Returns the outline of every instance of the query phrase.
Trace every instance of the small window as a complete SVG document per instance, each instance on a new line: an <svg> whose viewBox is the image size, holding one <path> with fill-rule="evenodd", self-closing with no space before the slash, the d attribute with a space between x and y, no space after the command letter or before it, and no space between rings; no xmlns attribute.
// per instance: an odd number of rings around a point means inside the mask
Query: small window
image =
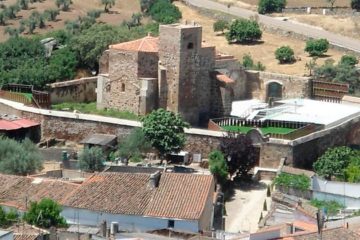
<svg viewBox="0 0 360 240"><path fill-rule="evenodd" d="M125 92L125 84L123 82L121 85L121 91L124 92Z"/></svg>
<svg viewBox="0 0 360 240"><path fill-rule="evenodd" d="M190 42L189 44L188 42L187 49L193 49L194 46L192 42Z"/></svg>
<svg viewBox="0 0 360 240"><path fill-rule="evenodd" d="M168 228L174 228L175 224L175 221L173 220L168 220Z"/></svg>

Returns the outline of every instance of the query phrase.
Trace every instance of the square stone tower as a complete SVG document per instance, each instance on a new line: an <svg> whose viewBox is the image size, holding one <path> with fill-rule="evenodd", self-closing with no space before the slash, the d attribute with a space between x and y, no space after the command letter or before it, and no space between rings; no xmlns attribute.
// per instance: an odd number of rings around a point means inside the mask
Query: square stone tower
<svg viewBox="0 0 360 240"><path fill-rule="evenodd" d="M214 47L208 48L202 48L202 27L194 23L190 24L180 24L160 25L159 48L159 71L158 75L159 79L159 106L171 111L180 113L184 119L191 124L196 125L202 121L206 121L206 117L209 113L211 81L210 72L212 71L214 64L215 51Z"/></svg>

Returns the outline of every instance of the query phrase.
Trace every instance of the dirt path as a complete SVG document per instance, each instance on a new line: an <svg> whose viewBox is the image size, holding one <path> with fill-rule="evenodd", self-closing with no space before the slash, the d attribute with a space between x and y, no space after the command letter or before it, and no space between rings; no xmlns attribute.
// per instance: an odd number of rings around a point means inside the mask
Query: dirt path
<svg viewBox="0 0 360 240"><path fill-rule="evenodd" d="M236 189L234 197L231 201L226 202L226 211L228 215L225 218L225 230L228 232L255 232L258 228L258 224L261 213L263 209L263 204L266 197L267 190L266 185L270 182L260 182L262 183L252 185L247 187L241 186L240 189Z"/></svg>

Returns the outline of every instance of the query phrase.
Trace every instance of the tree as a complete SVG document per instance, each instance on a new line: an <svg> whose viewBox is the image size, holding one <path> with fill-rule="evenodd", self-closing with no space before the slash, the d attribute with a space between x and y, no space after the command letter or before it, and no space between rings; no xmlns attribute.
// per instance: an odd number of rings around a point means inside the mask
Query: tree
<svg viewBox="0 0 360 240"><path fill-rule="evenodd" d="M6 138L0 138L0 172L8 174L24 175L33 174L42 169L42 163L41 156L37 147L29 139L25 139L23 142L19 143L14 140Z"/></svg>
<svg viewBox="0 0 360 240"><path fill-rule="evenodd" d="M20 8L18 4L14 4L4 9L6 17L10 19L14 19L16 18L16 14L20 11Z"/></svg>
<svg viewBox="0 0 360 240"><path fill-rule="evenodd" d="M360 0L351 0L351 8L357 11L359 11L360 9Z"/></svg>
<svg viewBox="0 0 360 240"><path fill-rule="evenodd" d="M343 65L350 66L354 67L359 62L357 58L355 57L357 56L351 55L343 55L340 60L339 65Z"/></svg>
<svg viewBox="0 0 360 240"><path fill-rule="evenodd" d="M1 11L0 12L0 25L2 25L2 26L6 25L7 16L6 15L4 10L3 10Z"/></svg>
<svg viewBox="0 0 360 240"><path fill-rule="evenodd" d="M102 11L100 10L94 9L96 10L91 10L87 12L87 16L91 18L97 19L98 18L101 16Z"/></svg>
<svg viewBox="0 0 360 240"><path fill-rule="evenodd" d="M178 153L182 149L184 145L186 140L184 132L184 128L189 127L189 124L184 121L179 115L169 111L160 108L160 109L155 110L141 119L143 125L142 130L144 133L145 137L151 144L159 153L162 161L168 154L174 153Z"/></svg>
<svg viewBox="0 0 360 240"><path fill-rule="evenodd" d="M44 228L49 228L53 226L56 227L63 227L67 225L65 219L61 216L61 212L62 210L59 204L52 200L52 199L45 198L38 202L32 202L31 201L29 210L24 214L24 220L29 224Z"/></svg>
<svg viewBox="0 0 360 240"><path fill-rule="evenodd" d="M137 128L132 131L130 135L125 138L124 141L120 142L117 153L118 156L128 159L137 158L141 158L142 153L149 151L151 148L151 143L148 142L141 128Z"/></svg>
<svg viewBox="0 0 360 240"><path fill-rule="evenodd" d="M237 19L231 23L229 31L226 33L226 37L229 43L237 42L242 43L246 43L253 42L257 40L261 40L262 32L259 25L256 21L243 19Z"/></svg>
<svg viewBox="0 0 360 240"><path fill-rule="evenodd" d="M56 0L55 3L57 7L62 9L64 11L68 11L70 8L71 3L72 5L72 0Z"/></svg>
<svg viewBox="0 0 360 240"><path fill-rule="evenodd" d="M235 176L243 177L247 176L249 169L253 168L258 156L256 149L253 145L251 138L243 134L235 134L229 132L226 137L223 137L220 143L220 149L223 154L227 160L227 163L230 176L237 175Z"/></svg>
<svg viewBox="0 0 360 240"><path fill-rule="evenodd" d="M219 32L220 30L223 34L225 30L228 29L229 29L229 23L227 21L223 20L218 20L213 24L213 28L214 32Z"/></svg>
<svg viewBox="0 0 360 240"><path fill-rule="evenodd" d="M145 13L149 11L150 9L150 8L155 1L156 0L140 0L141 12L144 12Z"/></svg>
<svg viewBox="0 0 360 240"><path fill-rule="evenodd" d="M18 0L17 2L19 6L22 10L27 10L29 5L29 0Z"/></svg>
<svg viewBox="0 0 360 240"><path fill-rule="evenodd" d="M258 7L258 11L261 15L262 14L277 12L281 12L284 7L285 9L286 4L286 0L259 0Z"/></svg>
<svg viewBox="0 0 360 240"><path fill-rule="evenodd" d="M108 13L110 8L114 5L115 5L115 0L101 0L101 4L104 5L104 11Z"/></svg>
<svg viewBox="0 0 360 240"><path fill-rule="evenodd" d="M57 16L61 13L60 12L58 9L47 9L44 11L44 15L47 20L52 21L56 21Z"/></svg>
<svg viewBox="0 0 360 240"><path fill-rule="evenodd" d="M281 63L279 64L287 63L291 63L295 61L294 55L294 51L288 46L282 46L275 51L275 55L276 59Z"/></svg>
<svg viewBox="0 0 360 240"><path fill-rule="evenodd" d="M333 10L335 2L337 1L335 0L326 0L330 5L331 12Z"/></svg>
<svg viewBox="0 0 360 240"><path fill-rule="evenodd" d="M103 170L104 166L103 162L105 161L105 157L103 153L101 148L97 147L90 147L92 148L85 147L79 156L79 161L80 169L87 172L92 172L99 171Z"/></svg>
<svg viewBox="0 0 360 240"><path fill-rule="evenodd" d="M308 71L309 69L309 76L312 76L313 74L313 72L317 65L316 61L317 59L317 57L313 57L309 62L306 62L305 67Z"/></svg>
<svg viewBox="0 0 360 240"><path fill-rule="evenodd" d="M250 54L246 54L243 56L243 60L242 64L245 69L261 71L264 71L266 69L264 65L259 61L255 64Z"/></svg>
<svg viewBox="0 0 360 240"><path fill-rule="evenodd" d="M151 5L149 13L151 15L152 19L160 23L167 24L169 24L177 22L182 16L180 11L178 7L172 4L170 0L157 0Z"/></svg>
<svg viewBox="0 0 360 240"><path fill-rule="evenodd" d="M329 43L328 40L324 39L311 39L306 42L306 44L305 51L309 53L311 57L312 56L321 56L327 51L329 47Z"/></svg>
<svg viewBox="0 0 360 240"><path fill-rule="evenodd" d="M351 149L350 148L345 146L340 146L342 147L337 147L329 149L320 157L317 160L313 165L313 167L315 171L318 175L322 176L328 180L331 180L332 177L338 177L342 178L344 175L344 170L348 165L350 161L350 158L353 153Z"/></svg>
<svg viewBox="0 0 360 240"><path fill-rule="evenodd" d="M228 174L228 169L227 164L224 157L223 153L217 150L213 151L209 154L209 165L210 171L214 176L218 182L223 183L226 181Z"/></svg>

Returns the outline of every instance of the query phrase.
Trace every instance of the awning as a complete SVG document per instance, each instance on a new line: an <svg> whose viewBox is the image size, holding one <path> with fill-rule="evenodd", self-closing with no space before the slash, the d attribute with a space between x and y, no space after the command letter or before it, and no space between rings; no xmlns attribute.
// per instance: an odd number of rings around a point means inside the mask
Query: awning
<svg viewBox="0 0 360 240"><path fill-rule="evenodd" d="M24 128L27 128L40 125L41 124L27 119L18 119L20 120L15 120L11 122L18 125L19 125Z"/></svg>
<svg viewBox="0 0 360 240"><path fill-rule="evenodd" d="M10 131L11 130L17 130L23 128L27 128L40 125L39 123L26 119L20 119L12 121L1 119L0 120L0 130Z"/></svg>

